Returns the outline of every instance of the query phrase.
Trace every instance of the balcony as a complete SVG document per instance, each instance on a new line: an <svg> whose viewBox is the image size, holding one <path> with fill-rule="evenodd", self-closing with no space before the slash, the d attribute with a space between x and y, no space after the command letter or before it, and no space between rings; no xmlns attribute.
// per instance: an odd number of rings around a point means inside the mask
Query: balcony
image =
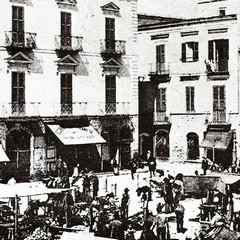
<svg viewBox="0 0 240 240"><path fill-rule="evenodd" d="M213 60L205 60L206 68L206 72L209 78L213 80L224 80L228 79L229 75L228 66L228 59L222 59L220 60L215 61Z"/></svg>
<svg viewBox="0 0 240 240"><path fill-rule="evenodd" d="M217 123L219 124L226 123L226 110L224 109L222 110L214 110L213 115L213 119L212 123Z"/></svg>
<svg viewBox="0 0 240 240"><path fill-rule="evenodd" d="M82 37L74 36L68 36L59 35L55 36L55 49L58 51L81 51L83 50L82 45Z"/></svg>
<svg viewBox="0 0 240 240"><path fill-rule="evenodd" d="M6 31L5 34L5 41L6 47L17 48L35 49L36 47L36 33L22 32L18 32Z"/></svg>
<svg viewBox="0 0 240 240"><path fill-rule="evenodd" d="M61 104L57 102L51 102L53 103L41 104L41 116L48 116L46 117L53 116L79 116L86 115L87 109L87 102L77 102Z"/></svg>
<svg viewBox="0 0 240 240"><path fill-rule="evenodd" d="M101 102L98 107L99 109L99 115L129 115L129 111L130 103L128 102L121 102L111 103Z"/></svg>
<svg viewBox="0 0 240 240"><path fill-rule="evenodd" d="M38 102L31 102L27 103L2 103L1 106L1 117L5 118L10 117L25 117L40 116L39 110L40 108L40 103Z"/></svg>
<svg viewBox="0 0 240 240"><path fill-rule="evenodd" d="M119 55L123 55L127 52L125 52L125 47L126 41L116 40L111 40L103 39L105 40L100 40L100 53L103 54L110 54L108 55L114 54Z"/></svg>
<svg viewBox="0 0 240 240"><path fill-rule="evenodd" d="M167 115L165 110L161 110L163 111L158 111L154 112L154 124L168 124L170 123L170 119L169 118Z"/></svg>
<svg viewBox="0 0 240 240"><path fill-rule="evenodd" d="M171 63L167 62L162 63L158 62L156 63L150 63L149 66L149 74L151 81L156 81L158 83L169 82L170 80L169 73L170 75L170 64Z"/></svg>

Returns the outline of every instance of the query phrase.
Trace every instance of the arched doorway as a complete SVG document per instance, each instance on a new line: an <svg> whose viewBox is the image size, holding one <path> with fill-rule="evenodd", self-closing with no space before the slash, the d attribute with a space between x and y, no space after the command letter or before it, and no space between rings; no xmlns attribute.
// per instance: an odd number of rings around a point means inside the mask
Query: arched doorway
<svg viewBox="0 0 240 240"><path fill-rule="evenodd" d="M163 129L159 130L158 130L155 135L155 156L158 158L163 159L165 160L169 158L169 132L166 130L161 130Z"/></svg>
<svg viewBox="0 0 240 240"><path fill-rule="evenodd" d="M188 160L195 160L199 158L199 138L197 134L193 132L191 132L187 134L187 154Z"/></svg>
<svg viewBox="0 0 240 240"><path fill-rule="evenodd" d="M149 150L152 151L152 140L149 134L147 133L141 133L139 137L139 145L140 145L139 149L140 153L139 151L140 156L142 156L142 158L145 158L147 154L148 149Z"/></svg>
<svg viewBox="0 0 240 240"><path fill-rule="evenodd" d="M30 139L31 135L30 130L26 128L21 126L20 124L17 124L7 132L6 139L6 152L8 156L11 161L9 171L16 178L20 180L24 180L26 178L30 176Z"/></svg>

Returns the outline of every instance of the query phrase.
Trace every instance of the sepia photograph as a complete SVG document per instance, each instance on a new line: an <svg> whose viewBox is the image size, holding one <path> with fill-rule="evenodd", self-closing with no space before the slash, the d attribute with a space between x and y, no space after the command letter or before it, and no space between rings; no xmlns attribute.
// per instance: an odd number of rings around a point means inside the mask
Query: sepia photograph
<svg viewBox="0 0 240 240"><path fill-rule="evenodd" d="M0 240L215 240L240 240L240 0L0 0Z"/></svg>

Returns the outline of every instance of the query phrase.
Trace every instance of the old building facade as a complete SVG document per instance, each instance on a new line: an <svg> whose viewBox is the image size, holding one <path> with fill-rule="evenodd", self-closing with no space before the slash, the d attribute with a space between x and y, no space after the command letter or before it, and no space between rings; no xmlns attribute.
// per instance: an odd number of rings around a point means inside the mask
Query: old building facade
<svg viewBox="0 0 240 240"><path fill-rule="evenodd" d="M139 94L149 101L147 103L140 100L139 120L140 152L144 155L148 148L152 149L154 156L160 159L170 159L174 161L194 161L201 160L205 156L226 168L236 162L239 152L239 48L239 20L237 15L227 12L227 8L219 7L223 2L211 5L211 1L199 1L200 11L204 17L185 20L181 19L162 19L158 17L139 15L139 48L143 49L143 53L139 57ZM145 116L146 110L148 114L148 122ZM210 9L216 12L206 13ZM154 18L154 22L147 19ZM204 4L209 4L206 8Z"/></svg>
<svg viewBox="0 0 240 240"><path fill-rule="evenodd" d="M27 176L39 170L54 171L56 158L60 156L67 163L70 173L77 164L82 168L86 168L98 170L106 168L111 158L118 152L122 167L126 167L132 153L138 146L138 116L137 47L137 0L117 0L109 1L105 0L95 1L71 0L1 0L0 40L0 72L1 80L0 87L1 91L0 98L0 138L2 146L10 160L9 165L13 171L24 170Z"/></svg>

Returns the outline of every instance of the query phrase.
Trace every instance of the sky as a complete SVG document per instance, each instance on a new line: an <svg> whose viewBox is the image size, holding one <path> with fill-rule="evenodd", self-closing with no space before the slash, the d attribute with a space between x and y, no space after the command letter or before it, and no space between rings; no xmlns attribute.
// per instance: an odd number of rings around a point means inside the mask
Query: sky
<svg viewBox="0 0 240 240"><path fill-rule="evenodd" d="M194 9L196 5L197 0L138 0L138 12L140 13L144 13L163 16L166 17L181 17L183 18L194 17Z"/></svg>

